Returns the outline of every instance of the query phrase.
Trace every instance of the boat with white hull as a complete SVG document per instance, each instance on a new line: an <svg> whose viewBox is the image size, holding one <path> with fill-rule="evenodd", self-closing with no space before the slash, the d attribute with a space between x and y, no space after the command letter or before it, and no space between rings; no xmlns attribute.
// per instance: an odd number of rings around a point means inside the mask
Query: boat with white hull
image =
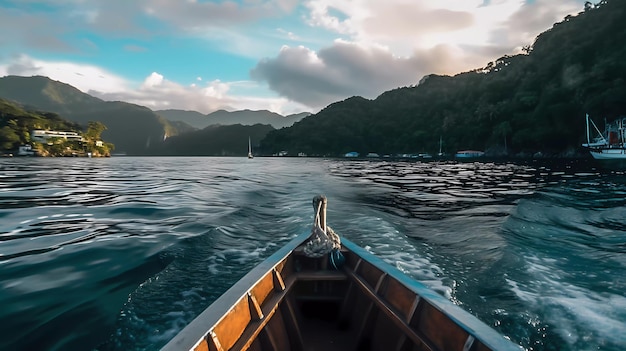
<svg viewBox="0 0 626 351"><path fill-rule="evenodd" d="M586 119L587 143L582 144L583 147L587 148L594 159L601 160L626 160L626 117L622 117L610 124L605 123L605 131L601 132L587 113ZM591 135L591 126L595 131L596 135L592 140Z"/></svg>
<svg viewBox="0 0 626 351"><path fill-rule="evenodd" d="M248 156L247 154L248 159L253 159L254 157L252 153L251 142L250 138L249 137L248 152Z"/></svg>

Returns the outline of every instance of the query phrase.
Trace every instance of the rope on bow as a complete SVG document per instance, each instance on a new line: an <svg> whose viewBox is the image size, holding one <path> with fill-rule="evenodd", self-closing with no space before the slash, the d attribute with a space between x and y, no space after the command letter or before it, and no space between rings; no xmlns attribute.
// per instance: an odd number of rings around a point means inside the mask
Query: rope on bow
<svg viewBox="0 0 626 351"><path fill-rule="evenodd" d="M341 248L341 241L339 236L328 226L326 226L326 206L327 202L325 197L320 195L313 198L313 205L316 210L316 213L314 222L309 240L305 245L303 250L306 256L316 258L321 257Z"/></svg>

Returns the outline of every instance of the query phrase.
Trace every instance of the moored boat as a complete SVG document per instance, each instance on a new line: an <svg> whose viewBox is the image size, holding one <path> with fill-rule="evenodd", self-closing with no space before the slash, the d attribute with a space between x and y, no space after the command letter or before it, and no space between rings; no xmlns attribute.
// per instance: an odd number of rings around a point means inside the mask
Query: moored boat
<svg viewBox="0 0 626 351"><path fill-rule="evenodd" d="M619 118L612 123L611 124L605 123L605 131L601 133L591 118L586 114L586 129L587 143L582 144L583 147L587 148L594 159L601 160L626 160L626 117ZM596 135L592 140L591 136L591 131L590 127L594 128Z"/></svg>
<svg viewBox="0 0 626 351"><path fill-rule="evenodd" d="M305 233L296 237L248 273L171 340L162 350L361 350L456 350L460 351L517 350L521 349L470 314L427 287L408 277L398 270L345 238L327 247L331 250L318 255L310 248L320 239L318 226L323 236L332 237L334 232L325 224L325 197L316 197L319 218L312 234Z"/></svg>
<svg viewBox="0 0 626 351"><path fill-rule="evenodd" d="M458 151L455 155L456 158L476 158L485 156L483 151L471 150L466 150L462 151Z"/></svg>
<svg viewBox="0 0 626 351"><path fill-rule="evenodd" d="M249 136L248 154L248 156L247 154L248 159L250 159L254 158L253 154L252 154L251 141Z"/></svg>

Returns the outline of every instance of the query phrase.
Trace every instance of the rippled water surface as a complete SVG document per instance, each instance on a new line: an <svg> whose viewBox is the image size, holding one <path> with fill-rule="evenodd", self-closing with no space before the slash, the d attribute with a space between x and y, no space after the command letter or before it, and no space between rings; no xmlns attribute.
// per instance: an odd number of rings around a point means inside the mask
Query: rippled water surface
<svg viewBox="0 0 626 351"><path fill-rule="evenodd" d="M293 237L310 229L313 213L310 201L319 192L329 197L329 224L337 231L451 300L527 350L626 350L626 177L623 172L600 168L588 161L507 163L405 162L330 160L299 158L119 158L101 159L0 158L0 350L155 350L162 346L239 278Z"/></svg>

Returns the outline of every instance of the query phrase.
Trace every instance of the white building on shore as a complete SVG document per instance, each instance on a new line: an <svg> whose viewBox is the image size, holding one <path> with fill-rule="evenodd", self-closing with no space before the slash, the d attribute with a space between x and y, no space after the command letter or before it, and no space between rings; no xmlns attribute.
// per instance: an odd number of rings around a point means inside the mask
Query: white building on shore
<svg viewBox="0 0 626 351"><path fill-rule="evenodd" d="M66 140L84 141L83 137L79 133L75 132L60 131L44 130L33 130L31 133L31 141L36 142L43 143L47 143L49 139L54 138L62 138Z"/></svg>

